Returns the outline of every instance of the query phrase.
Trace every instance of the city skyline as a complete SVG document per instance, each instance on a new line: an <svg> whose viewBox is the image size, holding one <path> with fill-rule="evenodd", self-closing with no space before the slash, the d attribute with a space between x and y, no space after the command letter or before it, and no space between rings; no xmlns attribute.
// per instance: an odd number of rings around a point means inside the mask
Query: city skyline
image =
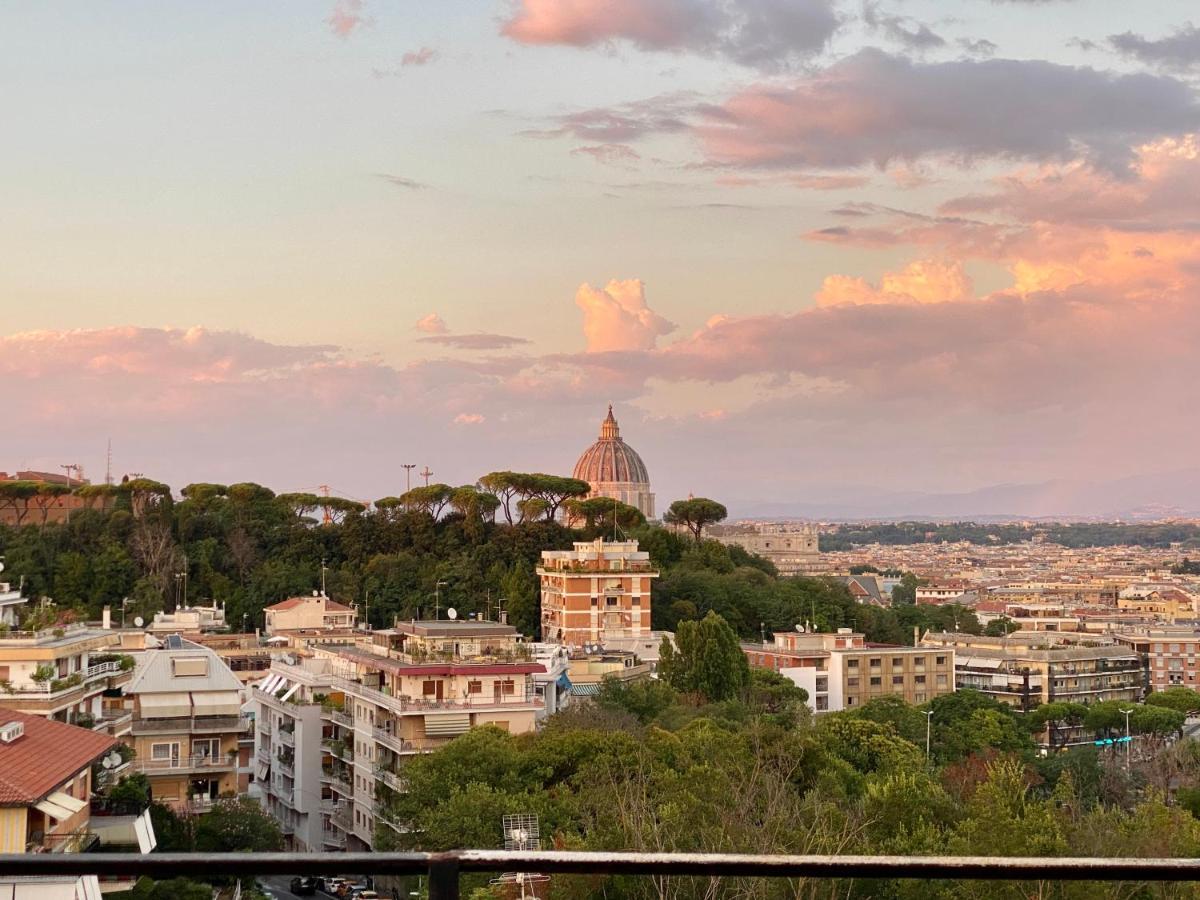
<svg viewBox="0 0 1200 900"><path fill-rule="evenodd" d="M1187 3L1162 2L1149 11L1103 1L962 3L951 20L937 4L683 0L454 2L417 10L379 0L236 5L49 4L4 10L0 40L15 91L4 162L11 215L0 227L9 254L0 276L0 396L8 418L0 469L47 469L78 461L99 481L110 436L117 475L136 470L168 482L255 480L282 491L326 485L366 501L402 490L405 462L431 466L435 480L464 484L495 468L569 473L611 401L628 442L644 457L661 506L695 491L748 514L774 503L883 512L930 495L986 495L996 485L1031 485L1012 514L1089 512L1126 483L1121 509L1161 502L1177 482L1185 510L1200 510L1200 472L1194 464L1200 250L1194 208L1200 176L1197 32Z"/></svg>

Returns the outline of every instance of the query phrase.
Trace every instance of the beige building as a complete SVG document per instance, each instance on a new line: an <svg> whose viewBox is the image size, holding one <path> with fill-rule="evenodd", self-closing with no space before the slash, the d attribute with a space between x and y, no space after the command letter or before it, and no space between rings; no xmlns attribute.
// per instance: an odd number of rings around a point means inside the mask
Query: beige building
<svg viewBox="0 0 1200 900"><path fill-rule="evenodd" d="M1110 700L1135 701L1141 697L1143 680L1141 662L1136 653L1108 638L1086 635L1049 632L1016 632L1006 637L993 637L954 633L928 633L921 640L921 646L955 652L957 687L977 690L1008 704L1029 710L1043 703L1059 701L1085 704Z"/></svg>
<svg viewBox="0 0 1200 900"><path fill-rule="evenodd" d="M310 597L293 597L265 608L265 631L270 636L284 632L306 630L346 629L354 627L356 616L354 609L337 602L322 594L316 592Z"/></svg>
<svg viewBox="0 0 1200 900"><path fill-rule="evenodd" d="M727 545L737 546L772 563L781 575L807 574L823 571L819 547L819 532L817 526L805 523L759 523L749 526L733 525L710 529L709 537Z"/></svg>
<svg viewBox="0 0 1200 900"><path fill-rule="evenodd" d="M396 818L395 795L403 790L403 767L411 755L432 751L473 728L489 724L515 734L533 731L544 700L537 695L533 676L544 671L512 626L484 621L413 621L370 633L353 646L314 648L314 666L327 665L331 692L322 710L322 798L333 797L333 807L323 812L322 831L340 834L347 849L372 848L379 828L398 832L403 826ZM341 846L335 841L325 841L326 846Z"/></svg>
<svg viewBox="0 0 1200 900"><path fill-rule="evenodd" d="M204 812L216 798L239 793L240 741L249 723L242 715L242 683L212 650L172 634L163 648L146 651L125 691L126 703L133 712L132 737L136 756L134 767L149 778L154 799L183 811Z"/></svg>
<svg viewBox="0 0 1200 900"><path fill-rule="evenodd" d="M172 634L197 633L220 631L225 631L227 627L224 608L216 605L209 607L195 606L179 607L172 612L157 612L146 630L160 636Z"/></svg>
<svg viewBox="0 0 1200 900"><path fill-rule="evenodd" d="M775 634L773 643L742 645L751 666L770 669L787 677L807 692L810 709L819 712L857 708L878 697L898 696L910 703L920 704L955 690L955 655L953 650L866 644L863 634L840 628L836 633L782 632Z"/></svg>
<svg viewBox="0 0 1200 900"><path fill-rule="evenodd" d="M0 707L65 722L76 723L114 735L126 735L131 719L112 695L130 681L133 659L119 652L121 637L115 632L76 623L34 631L9 630L0 634Z"/></svg>
<svg viewBox="0 0 1200 900"><path fill-rule="evenodd" d="M637 541L610 542L598 537L595 541L576 542L570 551L543 551L537 572L540 580L543 640L571 647L602 645L608 637L643 637L651 632L651 584L658 574L650 561L648 552L639 550Z"/></svg>
<svg viewBox="0 0 1200 900"><path fill-rule="evenodd" d="M605 650L594 653L575 652L569 655L566 675L571 685L570 690L572 697L586 697L596 695L602 682L606 679L611 678L623 683L647 679L652 676L652 666L632 652L624 651Z"/></svg>

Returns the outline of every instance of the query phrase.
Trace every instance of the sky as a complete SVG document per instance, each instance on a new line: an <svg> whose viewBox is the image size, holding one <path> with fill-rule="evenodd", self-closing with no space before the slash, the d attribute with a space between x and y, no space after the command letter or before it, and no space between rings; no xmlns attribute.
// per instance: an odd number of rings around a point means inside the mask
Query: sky
<svg viewBox="0 0 1200 900"><path fill-rule="evenodd" d="M724 500L734 513L777 504L973 491L999 484L1112 481L1196 469L1200 371L1200 28L1191 2L1094 0L682 0L265 0L261 2L47 2L0 7L0 79L6 84L0 228L0 471L78 463L100 479L110 438L115 473L138 472L172 483L255 480L282 491L328 486L366 501L404 490L404 462L431 467L434 480L463 485L496 468L568 474L612 402L624 436L645 458L661 506L690 493Z"/></svg>

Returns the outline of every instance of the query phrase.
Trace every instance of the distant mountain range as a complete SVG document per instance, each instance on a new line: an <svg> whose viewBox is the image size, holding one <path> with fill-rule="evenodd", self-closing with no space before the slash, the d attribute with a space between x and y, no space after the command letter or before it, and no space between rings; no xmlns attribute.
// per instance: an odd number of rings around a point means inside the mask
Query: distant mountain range
<svg viewBox="0 0 1200 900"><path fill-rule="evenodd" d="M961 493L896 492L853 486L824 488L812 500L730 502L731 518L885 519L917 518L993 520L1038 518L1053 519L1157 519L1175 516L1200 517L1200 468L1164 473L1134 476L1106 482L1090 482L1062 479L1030 484L999 484Z"/></svg>

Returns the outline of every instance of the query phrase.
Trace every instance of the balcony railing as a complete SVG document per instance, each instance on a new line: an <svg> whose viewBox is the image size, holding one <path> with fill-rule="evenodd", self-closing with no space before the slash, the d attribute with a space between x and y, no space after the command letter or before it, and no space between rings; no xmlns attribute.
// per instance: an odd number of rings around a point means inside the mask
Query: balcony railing
<svg viewBox="0 0 1200 900"><path fill-rule="evenodd" d="M419 753L436 749L448 743L448 738L439 740L426 738L416 739L408 739L402 738L376 726L372 731L373 736L377 742L397 754Z"/></svg>
<svg viewBox="0 0 1200 900"><path fill-rule="evenodd" d="M544 705L544 701L533 694L533 681L529 682L527 690L520 694L505 695L497 699L494 694L450 699L419 699L392 695L378 689L345 679L334 678L335 687L396 712L452 711L457 710L466 711L491 708L539 707Z"/></svg>
<svg viewBox="0 0 1200 900"><path fill-rule="evenodd" d="M67 693L78 689L98 679L124 674L129 671L122 669L119 662L104 662L58 677L52 678L42 682L24 682L14 684L8 689L9 693L50 697Z"/></svg>
<svg viewBox="0 0 1200 900"><path fill-rule="evenodd" d="M238 769L238 759L236 755L222 755L213 756L205 755L184 756L166 759L134 759L134 769L147 775L195 771L232 771Z"/></svg>
<svg viewBox="0 0 1200 900"><path fill-rule="evenodd" d="M135 717L132 724L133 734L158 733L194 733L241 732L248 728L251 721L249 717L239 716L213 716L209 717L173 717L144 719Z"/></svg>
<svg viewBox="0 0 1200 900"><path fill-rule="evenodd" d="M459 900L459 875L464 872L520 872L548 874L618 874L624 876L690 876L708 878L907 879L973 881L1042 881L1164 883L1192 883L1200 881L1200 858L1136 859L1129 858L805 856L613 852L460 850L440 853L277 853L159 854L7 854L0 857L0 878L55 875L148 876L158 879L178 877L210 877L215 873L234 878L292 875L301 870L314 875L332 875L349 871L373 875L425 875L429 900ZM325 843L337 847L336 838L325 831Z"/></svg>
<svg viewBox="0 0 1200 900"><path fill-rule="evenodd" d="M284 746L293 747L295 746L295 736L293 731L288 731L280 729L278 733L279 742Z"/></svg>

